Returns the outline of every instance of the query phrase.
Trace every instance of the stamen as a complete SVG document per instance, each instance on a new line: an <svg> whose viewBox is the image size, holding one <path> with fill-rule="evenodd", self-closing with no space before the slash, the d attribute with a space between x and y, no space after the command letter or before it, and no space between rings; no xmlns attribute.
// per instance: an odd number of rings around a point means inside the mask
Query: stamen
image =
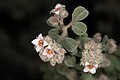
<svg viewBox="0 0 120 80"><path fill-rule="evenodd" d="M95 66L91 65L86 66L90 69L95 68L93 67Z"/></svg>
<svg viewBox="0 0 120 80"><path fill-rule="evenodd" d="M55 12L59 11L61 7L59 7L55 9Z"/></svg>
<svg viewBox="0 0 120 80"><path fill-rule="evenodd" d="M53 53L53 51L51 49L47 49L46 51L48 55L54 54Z"/></svg>
<svg viewBox="0 0 120 80"><path fill-rule="evenodd" d="M43 40L39 40L38 43L39 46L43 46L44 41Z"/></svg>

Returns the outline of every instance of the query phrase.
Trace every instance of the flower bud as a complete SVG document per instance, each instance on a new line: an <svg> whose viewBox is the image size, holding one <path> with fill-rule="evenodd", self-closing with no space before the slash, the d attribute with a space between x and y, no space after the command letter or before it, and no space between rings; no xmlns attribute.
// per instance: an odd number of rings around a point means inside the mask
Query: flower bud
<svg viewBox="0 0 120 80"><path fill-rule="evenodd" d="M93 38L95 42L100 42L102 38L100 33L96 33L93 37Z"/></svg>
<svg viewBox="0 0 120 80"><path fill-rule="evenodd" d="M66 18L68 15L68 13L65 8L61 8L60 13L59 14L61 18Z"/></svg>
<svg viewBox="0 0 120 80"><path fill-rule="evenodd" d="M48 25L53 27L58 26L59 20L59 18L55 16L50 17L47 21Z"/></svg>
<svg viewBox="0 0 120 80"><path fill-rule="evenodd" d="M116 41L115 41L112 39L108 39L107 41L108 53L112 53L116 51L117 50L116 47L117 49Z"/></svg>

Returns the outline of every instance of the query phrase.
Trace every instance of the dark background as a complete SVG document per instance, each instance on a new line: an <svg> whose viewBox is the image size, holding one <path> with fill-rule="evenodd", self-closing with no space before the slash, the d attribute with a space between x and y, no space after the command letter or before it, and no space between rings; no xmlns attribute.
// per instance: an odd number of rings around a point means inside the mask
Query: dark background
<svg viewBox="0 0 120 80"><path fill-rule="evenodd" d="M49 13L51 9L53 9L56 4L59 3L66 5L66 9L67 9L69 13L69 17L65 19L65 23L67 24L71 19L71 15L76 6L84 6L89 12L89 16L84 20L83 21L88 27L88 33L91 38L96 32L101 32L102 36L107 34L109 37L114 38L117 42L118 45L120 43L119 38L120 32L119 34L120 20L120 0L0 0L0 71L1 75L0 76L0 80L24 80L22 79L29 80L43 80L42 76L43 74L42 73L39 69L40 66L42 66L42 62L39 57L35 51L31 42L39 33L43 33L43 35L47 35L47 33L51 27L50 27L46 24L46 20L48 19L50 15Z"/></svg>

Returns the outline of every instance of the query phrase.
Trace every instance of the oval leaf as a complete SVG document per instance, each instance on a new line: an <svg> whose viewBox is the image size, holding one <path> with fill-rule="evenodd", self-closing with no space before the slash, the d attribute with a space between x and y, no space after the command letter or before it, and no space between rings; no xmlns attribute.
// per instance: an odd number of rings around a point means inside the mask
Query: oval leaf
<svg viewBox="0 0 120 80"><path fill-rule="evenodd" d="M83 7L82 6L78 6L77 9L76 7L72 14L72 22L76 22L80 21L84 19L88 16L89 12Z"/></svg>
<svg viewBox="0 0 120 80"><path fill-rule="evenodd" d="M78 51L78 50L77 48L74 52L70 52L70 55L76 55Z"/></svg>
<svg viewBox="0 0 120 80"><path fill-rule="evenodd" d="M78 35L84 35L82 34L86 33L87 29L87 27L84 23L80 22L77 22L72 25L72 29L74 32L75 33Z"/></svg>
<svg viewBox="0 0 120 80"><path fill-rule="evenodd" d="M75 39L70 38L66 38L61 42L63 47L69 52L73 52L77 49L78 45L77 41L73 40Z"/></svg>
<svg viewBox="0 0 120 80"><path fill-rule="evenodd" d="M76 64L76 58L73 56L66 56L64 62L66 66L70 67L74 67Z"/></svg>
<svg viewBox="0 0 120 80"><path fill-rule="evenodd" d="M90 74L82 73L81 78L81 79L88 80L95 80L95 79L92 74Z"/></svg>
<svg viewBox="0 0 120 80"><path fill-rule="evenodd" d="M68 79L69 80L78 80L77 71L74 69L69 69L69 71L67 71L65 75Z"/></svg>
<svg viewBox="0 0 120 80"><path fill-rule="evenodd" d="M57 29L51 29L48 33L48 34L51 38L56 40L60 37L59 32L59 30Z"/></svg>
<svg viewBox="0 0 120 80"><path fill-rule="evenodd" d="M69 72L69 68L64 64L60 64L58 65L57 66L57 72L62 75L65 75L68 70ZM61 67L62 67L62 68L61 69Z"/></svg>

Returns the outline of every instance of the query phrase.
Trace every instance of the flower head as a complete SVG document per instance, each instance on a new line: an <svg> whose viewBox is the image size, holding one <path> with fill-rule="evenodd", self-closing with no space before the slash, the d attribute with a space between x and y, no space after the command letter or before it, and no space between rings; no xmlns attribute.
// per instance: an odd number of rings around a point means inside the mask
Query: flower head
<svg viewBox="0 0 120 80"><path fill-rule="evenodd" d="M59 15L59 13L61 9L61 8L65 7L65 6L59 3L58 3L53 10L52 9L50 13L54 13L58 15Z"/></svg>
<svg viewBox="0 0 120 80"><path fill-rule="evenodd" d="M96 73L96 69L99 67L102 67L100 65L103 61L104 56L103 58L102 48L102 44L98 43L97 43L93 40L91 40L85 43L84 44L84 49L82 53L82 57L81 60L80 58L81 62L80 64L86 67L84 69L83 71L86 72L90 72L91 74L95 74Z"/></svg>
<svg viewBox="0 0 120 80"><path fill-rule="evenodd" d="M95 74L96 72L97 67L98 69L98 64L95 64L93 65L87 62L85 62L85 67L83 71L86 72L90 72L91 74Z"/></svg>
<svg viewBox="0 0 120 80"><path fill-rule="evenodd" d="M66 53L65 49L61 47L61 45L57 43L53 40L52 39L51 37L47 36L43 38L41 34L37 37L38 38L32 41L32 42L37 48L37 46L41 48L38 50L40 58L45 62L51 61L50 62L50 64L53 66L55 66L56 63L62 63L62 62L64 59L64 54ZM37 42L42 41L44 42L40 45L39 44L39 43ZM45 41L45 45L44 43Z"/></svg>
<svg viewBox="0 0 120 80"><path fill-rule="evenodd" d="M53 50L52 50L50 46L47 47L43 50L43 54L41 55L46 55L49 59L52 58L53 58L54 54L55 54Z"/></svg>
<svg viewBox="0 0 120 80"><path fill-rule="evenodd" d="M91 64L99 64L104 61L103 60L102 48L101 50L102 46L100 43L97 43L93 40L91 40L85 43L84 44L84 49L82 53L81 63L89 62ZM84 66L83 63L82 65Z"/></svg>
<svg viewBox="0 0 120 80"><path fill-rule="evenodd" d="M38 52L44 47L48 45L48 44L43 38L42 34L38 34L40 35L35 39L32 41L32 44L36 45L35 46L36 51Z"/></svg>

